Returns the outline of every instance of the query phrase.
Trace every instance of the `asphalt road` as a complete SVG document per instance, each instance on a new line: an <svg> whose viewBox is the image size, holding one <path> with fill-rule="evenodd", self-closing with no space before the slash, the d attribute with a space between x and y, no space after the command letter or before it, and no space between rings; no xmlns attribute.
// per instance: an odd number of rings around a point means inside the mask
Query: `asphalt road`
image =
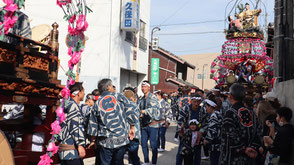
<svg viewBox="0 0 294 165"><path fill-rule="evenodd" d="M178 143L174 141L174 137L176 128L176 123L172 123L168 129L166 133L166 147L165 152L159 152L158 156L158 160L157 165L175 165L176 160L176 156L178 148ZM89 158L84 160L85 165L93 165L95 161L95 159L93 158ZM142 164L144 159L143 154L140 146L139 148L139 156ZM202 160L201 163L201 165L209 165L209 161L207 160ZM151 163L151 156L152 158L151 150L149 147L149 158ZM128 165L128 163L127 159L124 159L125 164Z"/></svg>

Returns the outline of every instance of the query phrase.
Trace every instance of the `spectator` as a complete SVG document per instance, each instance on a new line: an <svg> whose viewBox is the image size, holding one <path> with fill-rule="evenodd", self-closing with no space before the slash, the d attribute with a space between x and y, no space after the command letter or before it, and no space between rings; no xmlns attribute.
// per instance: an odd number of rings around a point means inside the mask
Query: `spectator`
<svg viewBox="0 0 294 165"><path fill-rule="evenodd" d="M230 109L225 112L223 119L221 140L220 159L220 165L242 164L243 165L252 165L254 162L254 160L257 156L257 152L261 144L260 138L261 136L261 129L259 125L258 120L255 114L252 110L245 108L242 102L245 96L246 91L244 87L238 84L233 84L230 88L230 92L228 97L232 105Z"/></svg>
<svg viewBox="0 0 294 165"><path fill-rule="evenodd" d="M277 98L277 95L273 92L268 92L267 94L263 96L264 99L271 104L274 109L276 110L280 108L280 104Z"/></svg>
<svg viewBox="0 0 294 165"><path fill-rule="evenodd" d="M266 121L267 126L269 127L271 131L270 136L265 136L264 139L265 146L269 146L269 150L271 154L268 154L269 157L272 153L273 154L280 156L279 165L290 165L291 163L291 159L293 156L293 152L292 148L294 136L294 128L292 124L290 124L290 121L292 117L292 110L286 107L282 107L277 110L277 113L276 122L279 123L280 127L277 131L277 133L274 137L275 127L270 123L272 122Z"/></svg>
<svg viewBox="0 0 294 165"><path fill-rule="evenodd" d="M258 105L256 110L258 118L261 123L263 127L263 136L265 136L269 135L269 129L266 125L266 121L268 121L272 123L272 124L276 126L277 125L276 120L276 115L275 110L271 105L271 104L263 100L264 101L260 101Z"/></svg>
<svg viewBox="0 0 294 165"><path fill-rule="evenodd" d="M253 98L250 96L245 96L244 100L243 101L244 106L249 109L253 109Z"/></svg>

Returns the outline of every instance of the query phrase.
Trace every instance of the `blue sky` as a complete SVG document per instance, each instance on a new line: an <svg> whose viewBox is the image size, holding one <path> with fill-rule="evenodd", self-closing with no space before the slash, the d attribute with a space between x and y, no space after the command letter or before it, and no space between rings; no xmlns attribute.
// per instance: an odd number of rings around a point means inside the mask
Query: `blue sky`
<svg viewBox="0 0 294 165"><path fill-rule="evenodd" d="M227 28L227 21L221 21L225 19L225 12L226 16L233 9L231 15L234 15L235 11L233 7L236 0L151 0L151 30L155 25L160 26L161 31L155 32L153 37L159 37L159 46L177 55L209 53L217 53L221 51L221 46L225 40L225 34L219 32ZM259 6L263 11L258 21L262 24L266 23L265 11L266 9L268 16L268 22L274 22L274 0L260 0L264 3L259 3ZM163 26L169 24L196 23L194 22L204 22L206 21L217 21L215 22L201 23L185 25L169 26ZM180 33L195 33L204 32L218 32L216 33L197 34L175 35ZM254 2L257 0L248 0L248 2ZM241 0L244 5L247 1ZM226 11L225 9L228 3L229 4ZM251 5L251 9L253 9L254 5ZM171 35L163 35L165 34L173 34Z"/></svg>

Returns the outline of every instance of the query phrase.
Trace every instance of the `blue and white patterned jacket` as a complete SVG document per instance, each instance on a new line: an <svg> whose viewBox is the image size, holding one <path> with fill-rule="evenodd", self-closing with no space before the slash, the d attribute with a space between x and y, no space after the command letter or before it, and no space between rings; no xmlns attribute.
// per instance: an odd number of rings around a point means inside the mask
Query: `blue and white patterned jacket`
<svg viewBox="0 0 294 165"><path fill-rule="evenodd" d="M165 122L171 123L169 122L171 121L173 116L171 107L169 103L163 99L161 99L159 103L160 103L160 121L166 121L163 123L161 123L161 126L165 126Z"/></svg>
<svg viewBox="0 0 294 165"><path fill-rule="evenodd" d="M106 91L108 92L103 92L99 98L95 103L93 107L92 113L90 116L88 128L88 135L98 137L98 144L106 148L114 149L128 144L130 139L128 138L130 126L135 124L135 122L139 120L135 110L137 107L130 103L130 101L123 95L119 93L113 93Z"/></svg>
<svg viewBox="0 0 294 165"><path fill-rule="evenodd" d="M141 126L144 127L148 126L148 124L154 121L159 121L160 119L160 111L159 102L156 96L153 94L149 92L149 93L146 99L144 96L140 99L140 103L139 104L140 110L145 110L145 114L143 114L143 116L141 120ZM157 128L159 128L159 124L153 124L155 125L150 125L150 127Z"/></svg>
<svg viewBox="0 0 294 165"><path fill-rule="evenodd" d="M67 106L64 111L66 115L66 120L61 123L61 130L59 134L59 139L61 142L60 144L74 145L75 147L80 146L84 146L85 148L85 140L84 123L84 119L81 113L81 111L79 106L71 97ZM77 150L67 150L69 151L64 151L58 152L61 160L68 160L79 159L79 155Z"/></svg>
<svg viewBox="0 0 294 165"><path fill-rule="evenodd" d="M205 139L209 146L210 151L220 151L221 137L221 132L222 120L222 116L220 112L216 110L211 114L208 120L208 123L207 134L205 138Z"/></svg>

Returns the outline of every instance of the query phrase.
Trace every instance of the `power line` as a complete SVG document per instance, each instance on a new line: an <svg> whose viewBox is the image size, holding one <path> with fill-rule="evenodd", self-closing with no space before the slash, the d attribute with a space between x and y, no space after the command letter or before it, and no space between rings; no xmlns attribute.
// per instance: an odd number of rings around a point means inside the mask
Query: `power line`
<svg viewBox="0 0 294 165"><path fill-rule="evenodd" d="M184 4L180 7L172 14L163 21L159 26L159 28L162 24L166 22L175 15L184 7L192 0L188 0L184 3L182 3Z"/></svg>
<svg viewBox="0 0 294 165"><path fill-rule="evenodd" d="M205 34L220 33L224 33L224 31L208 31L204 32L194 32L180 33L160 33L156 35L182 35L197 34Z"/></svg>
<svg viewBox="0 0 294 165"><path fill-rule="evenodd" d="M209 21L202 21L196 22L182 23L168 24L154 25L150 26L152 27L161 26L171 26L186 25L198 24L207 23L218 22L222 22L225 20L213 20Z"/></svg>

